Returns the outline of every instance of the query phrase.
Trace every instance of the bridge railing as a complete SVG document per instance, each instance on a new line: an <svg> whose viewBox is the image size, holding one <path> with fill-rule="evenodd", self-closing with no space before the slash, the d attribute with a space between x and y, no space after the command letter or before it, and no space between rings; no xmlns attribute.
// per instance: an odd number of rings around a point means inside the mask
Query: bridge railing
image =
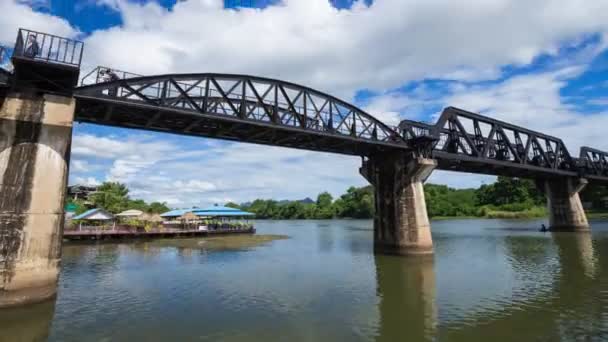
<svg viewBox="0 0 608 342"><path fill-rule="evenodd" d="M13 57L36 60L53 63L61 64L76 67L81 65L84 43L79 41L50 34L24 29L19 29L18 34L13 52Z"/></svg>
<svg viewBox="0 0 608 342"><path fill-rule="evenodd" d="M119 79L125 79L139 77L144 76L141 75L103 66L98 66L81 78L80 85L83 86L97 84L111 81Z"/></svg>

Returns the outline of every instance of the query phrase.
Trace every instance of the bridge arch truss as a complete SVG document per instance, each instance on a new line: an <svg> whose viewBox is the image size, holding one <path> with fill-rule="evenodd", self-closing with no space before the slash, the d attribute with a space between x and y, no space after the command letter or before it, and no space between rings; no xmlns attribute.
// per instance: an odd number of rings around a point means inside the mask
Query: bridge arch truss
<svg viewBox="0 0 608 342"><path fill-rule="evenodd" d="M85 85L75 89L74 95L78 101L76 113L76 121L209 137L354 155L366 155L380 150L409 149L408 144L396 129L388 126L362 110L346 102L332 96L310 88L287 82L253 76L207 73L203 74L180 74L143 77L119 78L110 81Z"/></svg>

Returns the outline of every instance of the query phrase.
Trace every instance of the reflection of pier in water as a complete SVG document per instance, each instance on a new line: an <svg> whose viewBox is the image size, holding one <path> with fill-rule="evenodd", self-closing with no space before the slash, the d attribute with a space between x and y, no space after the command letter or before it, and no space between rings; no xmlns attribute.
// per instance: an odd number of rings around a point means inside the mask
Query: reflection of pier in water
<svg viewBox="0 0 608 342"><path fill-rule="evenodd" d="M608 336L608 322L602 314L608 311L608 299L600 298L608 281L608 271L601 261L608 260L608 256L596 255L593 246L592 234L584 233L552 235L556 251L547 243L538 244L539 248L532 248L529 237L509 237L504 240L512 268L516 269L527 262L528 267L540 266L551 258L556 258L555 271L547 274L552 280L546 285L535 288L529 284L538 294L531 293L519 299L509 298L503 306L477 311L453 321L440 323L439 316L441 309L437 303L436 282L433 260L414 260L381 256L375 256L379 302L380 320L377 341L394 341L400 337L413 341L512 341L516 339L523 341L538 341L605 340Z"/></svg>
<svg viewBox="0 0 608 342"><path fill-rule="evenodd" d="M574 233L572 234L554 234L552 238L557 248L558 269L554 273L554 279L549 288L538 288L539 296L530 295L524 300L513 300L499 310L478 312L458 322L446 324L439 329L439 339L449 341L469 341L474 340L511 341L515 339L526 341L555 341L586 340L600 340L608 336L606 322L601 316L608 308L608 301L596 300L602 291L602 277L606 278L607 272L597 268L597 262L594 253L591 233ZM519 248L520 243L529 238L511 238L504 239L513 264L532 263L536 265L544 260L545 250L536 250L529 248ZM514 331L513 327L523 327Z"/></svg>
<svg viewBox="0 0 608 342"><path fill-rule="evenodd" d="M55 307L55 299L41 303L17 308L0 310L0 342L19 342L42 341L46 341L50 333L50 329Z"/></svg>
<svg viewBox="0 0 608 342"><path fill-rule="evenodd" d="M437 318L435 274L433 258L425 257L421 259L413 259L390 256L379 256L375 257L377 284L377 290L379 299L380 323L377 341L394 341L400 337L405 337L411 341L421 341L430 340L435 333Z"/></svg>

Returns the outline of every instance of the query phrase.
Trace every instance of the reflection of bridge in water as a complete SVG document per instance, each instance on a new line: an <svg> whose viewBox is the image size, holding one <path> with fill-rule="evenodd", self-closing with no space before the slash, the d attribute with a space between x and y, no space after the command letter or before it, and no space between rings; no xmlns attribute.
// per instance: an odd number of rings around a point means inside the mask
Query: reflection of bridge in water
<svg viewBox="0 0 608 342"><path fill-rule="evenodd" d="M546 288L536 287L528 288L525 297L515 296L503 299L497 297L487 298L481 303L477 303L471 313L452 317L447 312L459 293L453 292L448 302L439 302L437 296L436 266L432 259L415 260L382 256L377 256L375 261L378 288L380 319L377 341L393 341L400 336L406 336L413 341L514 341L540 341L605 340L608 336L608 327L604 318L608 303L603 297L607 274L604 255L598 255L593 248L591 234L562 233L553 235L552 239L557 247L556 251L544 250L552 245L548 243L537 244L543 248L532 252L519 244L530 244L530 237L519 237L503 240L511 256L511 267L520 260L532 270L534 266L530 259L536 253L543 254L537 262L546 262L546 258L557 258L555 273L538 275L549 281ZM483 287L483 282L474 286ZM492 306L492 301L496 301L496 307ZM459 312L467 311L460 307Z"/></svg>
<svg viewBox="0 0 608 342"><path fill-rule="evenodd" d="M475 290L482 290L487 296L474 296L462 302L459 297L466 297L472 290L466 287L450 286L449 296L437 289L456 279L442 276L441 270L452 263L440 265L446 259L420 258L401 258L394 256L377 255L368 262L374 262L375 271L362 273L367 277L376 278L376 283L365 281L369 286L365 291L376 291L377 308L364 300L349 308L352 316L359 316L354 312L374 314L355 324L374 321L369 337L374 337L378 341L395 341L404 336L413 341L484 341L490 339L498 341L544 341L603 340L608 332L607 322L603 319L608 303L602 294L605 289L607 271L602 247L594 251L590 234L560 234L549 239L527 236L502 237L498 243L504 246L511 270L531 281L542 279L542 286L531 286L524 280L525 294L502 294L500 286L464 281ZM94 246L71 245L64 248L69 273L89 274L92 266L96 271L92 274L107 274L108 269L120 269L120 250L129 254L135 254L149 264L158 263L162 256L162 249L174 249L178 259L207 261L207 252L195 244L184 246L150 242L142 244L105 244ZM53 325L55 339L76 327L66 321L66 311L71 312L76 309L69 303L78 299L66 295L58 304L59 312L55 314L57 322L51 325L55 306L53 301L38 305L8 310L0 310L0 341L29 340L46 340ZM291 292L276 294L279 303ZM62 286L65 290L72 285L64 277ZM461 240L453 239L448 243L467 244ZM522 286L522 279L514 281ZM105 330L97 326L97 332Z"/></svg>
<svg viewBox="0 0 608 342"><path fill-rule="evenodd" d="M555 230L588 230L589 226L578 193L587 183L598 184L608 182L608 154L595 149L583 148L578 159L572 156L561 139L455 108L447 108L434 126L405 120L397 127L390 127L357 107L323 92L288 82L252 76L219 74L176 74L153 76L120 75L105 68L98 68L84 78L87 84L77 87L83 48L82 42L33 31L20 30L12 54L13 72L3 71L0 80L0 125L4 138L0 143L0 174L2 178L2 193L0 197L0 272L2 280L0 306L36 297L48 297L54 293L59 261L63 216L63 200L65 192L73 121L165 132L360 156L363 160L360 172L375 188L374 242L378 252L405 254L432 254L433 248L422 184L435 168L458 171L534 178L547 195L550 225Z"/></svg>

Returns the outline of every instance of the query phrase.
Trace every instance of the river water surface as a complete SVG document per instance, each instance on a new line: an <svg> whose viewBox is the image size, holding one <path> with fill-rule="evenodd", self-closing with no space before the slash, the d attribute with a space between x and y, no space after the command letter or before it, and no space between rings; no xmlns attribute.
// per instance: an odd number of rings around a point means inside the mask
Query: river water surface
<svg viewBox="0 0 608 342"><path fill-rule="evenodd" d="M261 221L256 223L258 235L273 234L289 237L270 241L245 241L170 240L149 242L64 245L62 270L57 301L25 308L0 311L0 341L133 341L515 341L608 341L608 221L592 222L593 234L555 234L536 232L542 221L460 220L437 221L432 223L435 252L434 258L409 258L373 255L372 221L333 220L329 221Z"/></svg>

